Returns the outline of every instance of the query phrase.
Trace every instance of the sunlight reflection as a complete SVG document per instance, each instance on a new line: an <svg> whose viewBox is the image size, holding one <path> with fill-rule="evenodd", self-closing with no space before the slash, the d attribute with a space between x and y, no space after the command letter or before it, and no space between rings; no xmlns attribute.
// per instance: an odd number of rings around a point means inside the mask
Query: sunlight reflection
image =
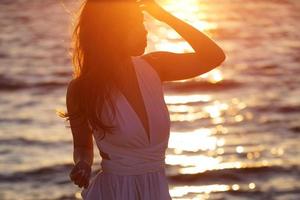
<svg viewBox="0 0 300 200"><path fill-rule="evenodd" d="M167 104L184 104L198 102L207 102L211 101L212 98L211 95L181 95L183 96L175 95L171 95L173 96L167 95L169 96L164 96L164 99Z"/></svg>
<svg viewBox="0 0 300 200"><path fill-rule="evenodd" d="M160 41L160 43L155 44L155 48L160 50L161 51L169 51L173 52L178 53L192 52L193 51L192 47L186 42L184 41L173 43L175 42L169 41Z"/></svg>
<svg viewBox="0 0 300 200"><path fill-rule="evenodd" d="M185 121L192 122L196 120L202 119L203 118L207 118L207 115L206 114L201 112L196 112L198 113L181 114L171 114L170 118L173 122L177 121L181 122Z"/></svg>
<svg viewBox="0 0 300 200"><path fill-rule="evenodd" d="M208 81L212 83L217 83L224 80L223 74L221 70L216 68L214 69L213 70L208 72L201 75L194 79L198 80L203 79L203 78Z"/></svg>
<svg viewBox="0 0 300 200"><path fill-rule="evenodd" d="M164 6L166 10L167 10L173 14L177 17L189 23L198 29L202 31L207 31L211 29L215 29L217 28L217 24L213 22L209 22L200 19L207 19L206 13L201 11L201 5L198 0L178 0L174 1L168 0L166 0L162 2L165 2Z"/></svg>
<svg viewBox="0 0 300 200"><path fill-rule="evenodd" d="M221 158L216 158L200 155L193 156L179 155L170 155L166 156L166 162L171 165L179 165L179 163L182 167L187 166L193 165L198 166L197 171L198 173L207 171L208 170L215 167L216 166L221 162ZM187 174L189 173L185 173L187 168L182 168L184 169L179 169L179 172L182 174Z"/></svg>
<svg viewBox="0 0 300 200"><path fill-rule="evenodd" d="M225 152L224 148L219 148L216 150L218 155L221 155L225 153Z"/></svg>
<svg viewBox="0 0 300 200"><path fill-rule="evenodd" d="M260 157L260 152L251 152L247 153L247 159L252 160L252 159L256 159Z"/></svg>
<svg viewBox="0 0 300 200"><path fill-rule="evenodd" d="M166 4L166 9L173 12L180 12L180 10L188 11L186 12L188 13L196 13L200 11L199 5L199 1L197 0L175 0L177 1L171 0L164 0L164 1Z"/></svg>
<svg viewBox="0 0 300 200"><path fill-rule="evenodd" d="M250 188L248 189L252 189L252 190L256 188L256 184L254 183L249 183L248 187Z"/></svg>
<svg viewBox="0 0 300 200"><path fill-rule="evenodd" d="M185 105L179 105L177 106L171 105L169 106L168 107L169 111L174 112L186 113L195 112L195 111L194 107Z"/></svg>
<svg viewBox="0 0 300 200"><path fill-rule="evenodd" d="M76 192L75 195L75 199L82 199L80 190L79 192Z"/></svg>
<svg viewBox="0 0 300 200"><path fill-rule="evenodd" d="M240 189L240 186L238 184L234 184L233 186L232 184L232 190L236 191Z"/></svg>
<svg viewBox="0 0 300 200"><path fill-rule="evenodd" d="M179 149L183 151L191 151L195 152L201 150L203 151L208 150L215 150L218 144L224 144L224 141L218 143L218 139L215 137L210 135L215 133L215 129L204 128L200 128L202 129L197 129L191 132L173 132L171 133L168 147L171 148L175 149Z"/></svg>
<svg viewBox="0 0 300 200"><path fill-rule="evenodd" d="M221 163L221 161L222 161L220 157L217 158L212 158L215 159L213 162L211 157L207 157L207 159L206 159L202 157L202 161L199 165L191 167L182 168L178 171L182 174L192 174L201 173L205 171L212 170L230 169L251 168L256 168L280 165L282 164L282 161L278 160L274 160L266 161L267 160L259 161L254 163L250 162L248 163L244 161L245 162L238 162L240 161ZM175 162L177 154L169 158L173 160L169 162L171 163L175 163ZM180 165L184 166L188 165L188 163L181 163ZM179 165L179 163L176 164Z"/></svg>
<svg viewBox="0 0 300 200"><path fill-rule="evenodd" d="M169 190L172 197L183 197L183 196L188 194L189 193L206 193L219 192L223 192L228 191L230 190L230 186L226 185L221 185L215 184L215 185L197 186L179 186L173 187L173 188Z"/></svg>
<svg viewBox="0 0 300 200"><path fill-rule="evenodd" d="M217 133L226 134L228 133L228 128L227 128L222 125L219 125L215 126L215 128L217 132Z"/></svg>
<svg viewBox="0 0 300 200"><path fill-rule="evenodd" d="M214 100L213 105L209 105L204 107L203 110L209 113L211 118L216 118L221 116L222 112L223 111L227 110L229 107L229 105L225 103L220 103L219 101L215 101Z"/></svg>
<svg viewBox="0 0 300 200"><path fill-rule="evenodd" d="M234 104L237 105L237 106L239 109L243 109L247 106L246 105L243 101L242 103L238 98L234 98L230 101Z"/></svg>
<svg viewBox="0 0 300 200"><path fill-rule="evenodd" d="M236 98L234 98L227 102L221 102L217 100L212 101L212 95L192 95L180 96L174 95L170 96L170 95L165 97L165 101L168 105L168 108L170 112L170 117L172 121L187 121L191 122L197 120L210 118L212 124L219 125L225 122L225 116L233 116L227 119L228 121L237 122L241 122L245 120L250 120L253 118L253 114L249 112L244 112L243 114L239 114L241 110L247 107L246 103L243 102ZM196 103L198 102L201 103L213 102L210 104L201 106L193 105L185 105L183 104Z"/></svg>
<svg viewBox="0 0 300 200"><path fill-rule="evenodd" d="M280 148L273 148L269 151L274 155L281 156L284 154L284 149Z"/></svg>
<svg viewBox="0 0 300 200"><path fill-rule="evenodd" d="M210 31L219 28L216 22L208 21L205 12L201 12L201 7L204 5L199 4L199 0L178 0L174 1L168 0L161 0L160 2L161 6L173 15L191 25L195 27L195 28L204 32L211 37ZM175 30L164 24L162 24L155 20L150 20L146 25L147 29L148 27L152 30L155 30L155 32L149 34L149 39L155 44L146 51L155 51L157 50L162 51L170 51L178 53L190 52L194 52L194 50L189 43L184 40Z"/></svg>
<svg viewBox="0 0 300 200"><path fill-rule="evenodd" d="M237 146L236 148L236 152L239 153L243 153L244 151L244 147L240 146Z"/></svg>
<svg viewBox="0 0 300 200"><path fill-rule="evenodd" d="M226 185L224 184L218 184L199 186L192 186L194 185L186 186L176 186L172 187L169 191L171 196L179 200L187 199L186 197L190 197L188 199L198 199L196 200L203 199L209 199L209 195L210 193L214 193L230 191L236 191L249 188L250 190L254 190L256 188L256 184L252 182L253 183L239 185L241 184ZM188 195L193 193L194 194L198 194L198 195L194 197L188 196Z"/></svg>

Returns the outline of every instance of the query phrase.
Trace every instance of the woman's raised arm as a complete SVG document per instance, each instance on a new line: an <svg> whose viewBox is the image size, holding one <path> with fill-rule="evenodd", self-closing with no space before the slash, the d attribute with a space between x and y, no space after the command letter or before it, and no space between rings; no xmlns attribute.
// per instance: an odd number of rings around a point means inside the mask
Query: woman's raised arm
<svg viewBox="0 0 300 200"><path fill-rule="evenodd" d="M225 54L221 48L211 39L203 33L187 23L179 19L171 14L165 10L160 6L153 0L140 0L139 2L141 9L147 12L152 16L160 21L165 23L172 27L177 33L191 45L195 52L193 53L183 53L165 52L161 51L157 52L152 52L148 54L141 56L150 63L158 72L160 74L163 81L168 81L185 79L200 75L209 71L220 65L225 59Z"/></svg>

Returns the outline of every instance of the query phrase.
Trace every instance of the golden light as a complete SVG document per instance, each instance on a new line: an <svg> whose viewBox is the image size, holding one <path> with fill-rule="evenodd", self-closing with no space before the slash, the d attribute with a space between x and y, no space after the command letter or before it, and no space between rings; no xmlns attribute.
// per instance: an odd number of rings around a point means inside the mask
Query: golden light
<svg viewBox="0 0 300 200"><path fill-rule="evenodd" d="M252 190L256 188L256 184L254 183L249 183L248 187L250 187L248 188Z"/></svg>
<svg viewBox="0 0 300 200"><path fill-rule="evenodd" d="M204 5L199 4L198 0L162 0L158 2L162 7L173 15L209 35L211 31L217 29L218 25L214 22L207 20L207 15L201 11ZM161 23L156 20L149 20L145 25L151 29L153 33L149 33L149 38L153 46L147 47L147 51L157 51L155 50L164 51L170 51L178 53L190 52L194 51L190 44L183 39L181 37L176 31L165 24Z"/></svg>
<svg viewBox="0 0 300 200"><path fill-rule="evenodd" d="M204 79L214 84L224 80L224 77L222 71L219 69L216 68L212 70L207 73L205 73L200 76L194 79L198 80L203 79Z"/></svg>
<svg viewBox="0 0 300 200"><path fill-rule="evenodd" d="M192 165L197 166L197 172L199 173L204 172L212 168L215 168L221 161L221 159L220 158L216 158L200 155L193 156L179 155L167 155L166 158L166 163L168 163L170 165L180 165L183 167ZM190 167L186 168L181 168L179 171L180 174L194 174L194 168L188 168Z"/></svg>
<svg viewBox="0 0 300 200"><path fill-rule="evenodd" d="M75 199L82 199L81 194L80 192L76 192L75 195Z"/></svg>
<svg viewBox="0 0 300 200"><path fill-rule="evenodd" d="M280 156L284 154L284 150L281 148L273 148L269 151L274 155Z"/></svg>
<svg viewBox="0 0 300 200"><path fill-rule="evenodd" d="M191 122L199 119L207 117L206 116L206 114L201 112L196 112L198 113L181 114L171 114L170 118L172 122L179 121L187 121Z"/></svg>
<svg viewBox="0 0 300 200"><path fill-rule="evenodd" d="M198 95L181 95L183 96L177 95L171 95L173 96L168 95L164 96L164 99L167 104L183 104L199 102L207 102L211 101L212 98L211 95L200 95L196 94Z"/></svg>
<svg viewBox="0 0 300 200"><path fill-rule="evenodd" d="M178 0L174 1L170 0L166 0L164 1L163 2L164 8L173 14L177 17L186 21L189 23L202 31L207 31L211 29L215 29L217 26L217 24L213 22L209 22L201 19L207 19L207 15L202 11L203 5L199 4L199 0Z"/></svg>
<svg viewBox="0 0 300 200"><path fill-rule="evenodd" d="M216 133L214 129L205 128L201 128L195 130L191 132L171 132L168 147L171 148L175 149L179 149L183 151L189 151L196 152L200 150L204 151L207 150L215 150L217 146L218 142L218 139L211 134Z"/></svg>
<svg viewBox="0 0 300 200"><path fill-rule="evenodd" d="M178 171L181 174L194 174L201 173L207 171L214 170L233 169L254 168L258 168L270 166L278 166L282 164L282 161L278 160L274 160L266 161L266 160L254 162L247 162L243 161L243 162L238 161L228 162L223 162L222 158L220 157L213 157L200 155L194 156L171 155L170 155L166 156L166 163L170 165L179 165L183 167ZM188 167L184 167L185 166L190 166Z"/></svg>
<svg viewBox="0 0 300 200"><path fill-rule="evenodd" d="M244 147L240 146L237 146L236 148L236 152L239 153L243 153L244 151Z"/></svg>
<svg viewBox="0 0 300 200"><path fill-rule="evenodd" d="M188 113L193 112L195 111L194 107L185 105L179 105L177 106L171 105L169 106L168 107L169 111L173 112Z"/></svg>
<svg viewBox="0 0 300 200"><path fill-rule="evenodd" d="M197 186L177 186L170 189L169 191L172 197L183 197L183 196L188 194L189 193L206 193L219 192L223 192L228 191L230 190L230 186L226 185L222 185L214 184L215 185Z"/></svg>
<svg viewBox="0 0 300 200"><path fill-rule="evenodd" d="M215 101L214 100L213 105L206 106L202 109L205 111L209 113L211 118L213 118L220 117L223 111L227 110L229 107L229 105L225 103L220 103L219 101Z"/></svg>
<svg viewBox="0 0 300 200"><path fill-rule="evenodd" d="M210 95L184 95L182 96L174 95L172 96L165 96L165 101L168 105L168 109L171 114L170 117L172 121L195 121L195 120L207 117L207 114L201 111L201 108L197 109L197 107L193 106L184 105L184 104L193 103L200 102L198 103L204 102L208 102L212 99Z"/></svg>
<svg viewBox="0 0 300 200"><path fill-rule="evenodd" d="M155 44L155 48L160 50L161 51L169 51L177 53L191 52L191 46L187 43L182 41L182 42L173 43L172 41L160 41L159 43ZM166 32L165 34L167 34Z"/></svg>
<svg viewBox="0 0 300 200"><path fill-rule="evenodd" d="M240 122L243 121L244 117L241 115L236 115L234 118L236 122Z"/></svg>
<svg viewBox="0 0 300 200"><path fill-rule="evenodd" d="M223 134L227 134L228 132L228 128L223 127L225 126L220 125L216 125L215 128L217 132Z"/></svg>
<svg viewBox="0 0 300 200"><path fill-rule="evenodd" d="M218 148L217 150L217 154L220 155L224 154L225 152L224 148Z"/></svg>
<svg viewBox="0 0 300 200"><path fill-rule="evenodd" d="M238 184L234 184L233 186L232 184L232 190L236 191L240 189L240 186Z"/></svg>

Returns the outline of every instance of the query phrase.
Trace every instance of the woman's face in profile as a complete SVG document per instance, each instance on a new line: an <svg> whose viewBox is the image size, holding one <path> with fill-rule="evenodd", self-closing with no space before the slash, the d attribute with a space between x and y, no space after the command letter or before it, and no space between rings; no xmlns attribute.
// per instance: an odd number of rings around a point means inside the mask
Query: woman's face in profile
<svg viewBox="0 0 300 200"><path fill-rule="evenodd" d="M141 14L136 15L129 23L129 30L127 40L127 44L128 52L129 52L131 56L135 56L142 55L144 52L147 45L147 31L144 24L144 16L142 12L139 13Z"/></svg>

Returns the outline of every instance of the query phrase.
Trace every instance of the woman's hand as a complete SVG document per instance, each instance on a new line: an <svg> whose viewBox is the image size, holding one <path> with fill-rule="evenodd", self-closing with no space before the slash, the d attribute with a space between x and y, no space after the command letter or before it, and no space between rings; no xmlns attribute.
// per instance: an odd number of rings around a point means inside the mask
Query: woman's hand
<svg viewBox="0 0 300 200"><path fill-rule="evenodd" d="M154 1L156 0L137 0L137 2L142 11L146 11L147 12L155 18L160 21L164 21L164 18L167 12L166 10L165 10Z"/></svg>
<svg viewBox="0 0 300 200"><path fill-rule="evenodd" d="M85 162L84 161L80 161L76 163L73 168L69 175L70 179L77 185L81 188L82 187L87 188L89 184L89 181L91 173L91 166Z"/></svg>

